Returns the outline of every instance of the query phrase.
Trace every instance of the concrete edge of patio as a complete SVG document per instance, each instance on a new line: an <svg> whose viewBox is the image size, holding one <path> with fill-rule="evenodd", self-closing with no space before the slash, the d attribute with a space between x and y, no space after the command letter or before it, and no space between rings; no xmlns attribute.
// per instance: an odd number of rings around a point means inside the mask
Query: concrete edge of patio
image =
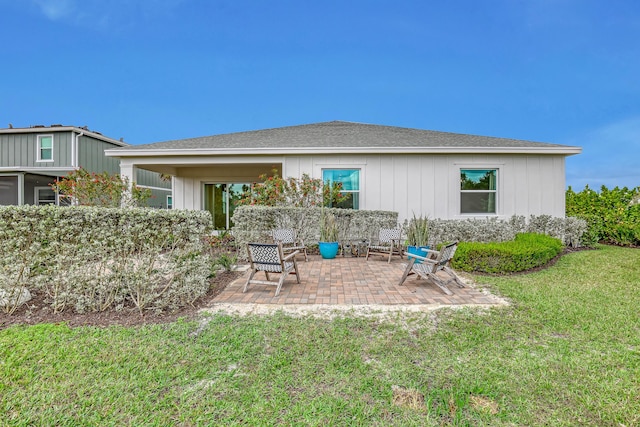
<svg viewBox="0 0 640 427"><path fill-rule="evenodd" d="M451 309L455 310L470 307L486 308L506 306L510 304L502 299L492 304L462 304L458 305L442 304L412 304L408 305L402 304L395 305L383 304L354 305L340 304L287 304L225 303L215 303L211 306L200 310L201 314L223 314L241 316L254 315L263 316L281 313L295 317L310 316L324 318L333 318L342 316L373 317L386 317L419 313L428 313L443 309Z"/></svg>

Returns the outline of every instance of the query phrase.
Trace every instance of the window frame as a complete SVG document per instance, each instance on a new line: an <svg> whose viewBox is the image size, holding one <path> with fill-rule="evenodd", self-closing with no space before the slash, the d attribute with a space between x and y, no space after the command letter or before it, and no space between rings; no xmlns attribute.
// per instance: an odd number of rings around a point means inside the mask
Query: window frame
<svg viewBox="0 0 640 427"><path fill-rule="evenodd" d="M58 194L54 191L48 186L34 186L34 205L40 206L54 204L52 205L59 206L59 201ZM52 191L54 195L53 203L47 203L46 204L47 200L40 198L40 191Z"/></svg>
<svg viewBox="0 0 640 427"><path fill-rule="evenodd" d="M500 167L493 165L458 165L457 173L458 187L458 209L459 215L475 217L480 216L499 216L501 211L500 204L501 199L500 195L501 187L502 189ZM495 190L463 190L461 187L461 179L463 171L495 171ZM490 194L494 194L494 212L463 212L462 199L462 193Z"/></svg>
<svg viewBox="0 0 640 427"><path fill-rule="evenodd" d="M324 185L325 181L324 176L325 171L335 171L342 170L357 171L358 175L358 190L341 190L341 192L346 193L357 194L357 202L358 206L356 207L346 208L349 209L358 210L362 209L363 201L362 197L363 191L363 184L362 180L363 176L363 168L356 166L341 165L338 167L327 165L323 165L320 170L321 178Z"/></svg>
<svg viewBox="0 0 640 427"><path fill-rule="evenodd" d="M37 135L37 162L54 162L54 135L52 134ZM51 148L42 148L42 140L45 138L50 138L51 144ZM50 159L43 158L42 154L44 150L50 150Z"/></svg>

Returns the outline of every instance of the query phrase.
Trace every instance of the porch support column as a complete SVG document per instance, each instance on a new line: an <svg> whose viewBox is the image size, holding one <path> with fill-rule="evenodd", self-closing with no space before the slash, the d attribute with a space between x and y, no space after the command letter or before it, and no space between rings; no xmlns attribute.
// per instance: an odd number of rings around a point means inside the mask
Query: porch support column
<svg viewBox="0 0 640 427"><path fill-rule="evenodd" d="M122 203L124 205L126 204L126 200L130 200L131 198L132 187L135 181L136 181L137 169L134 163L123 159L121 159L120 164L120 175L122 179L128 181L128 188L126 193L123 198Z"/></svg>
<svg viewBox="0 0 640 427"><path fill-rule="evenodd" d="M24 205L24 199L25 201L24 194L25 190L24 185L25 185L24 180L24 173L18 173L17 176L17 205Z"/></svg>

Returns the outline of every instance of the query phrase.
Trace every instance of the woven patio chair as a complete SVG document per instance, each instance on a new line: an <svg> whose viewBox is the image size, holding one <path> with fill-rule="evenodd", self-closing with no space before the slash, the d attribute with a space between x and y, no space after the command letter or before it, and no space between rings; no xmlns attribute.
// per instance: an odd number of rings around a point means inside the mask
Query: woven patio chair
<svg viewBox="0 0 640 427"><path fill-rule="evenodd" d="M409 275L414 274L427 280L432 282L442 290L446 295L454 295L447 287L451 282L454 282L461 288L465 286L449 265L457 249L458 242L453 242L443 247L440 251L426 250L426 256L420 256L412 254L408 256L409 262L399 283L399 286L403 284ZM417 258L422 263L415 263Z"/></svg>
<svg viewBox="0 0 640 427"><path fill-rule="evenodd" d="M307 249L302 239L299 239L297 236L296 230L292 228L284 228L280 229L276 229L272 231L272 236L275 243L282 243L283 253L287 254L294 251L299 251L299 253L303 254L306 262L308 260L307 253Z"/></svg>
<svg viewBox="0 0 640 427"><path fill-rule="evenodd" d="M368 261L370 255L374 254L388 257L389 264L393 255L403 256L403 249L401 244L402 230L398 228L383 228L379 230L378 241L373 240L370 242L367 248L366 260Z"/></svg>
<svg viewBox="0 0 640 427"><path fill-rule="evenodd" d="M283 249L281 244L247 243L247 250L251 272L243 289L243 293L246 292L250 284L269 285L277 286L275 296L279 295L283 283L289 274L296 274L297 283L301 283L295 257L298 253L296 250L285 257L283 253ZM264 272L267 280L255 280L253 276L260 271ZM270 273L278 273L280 276L278 281L272 281L270 278Z"/></svg>

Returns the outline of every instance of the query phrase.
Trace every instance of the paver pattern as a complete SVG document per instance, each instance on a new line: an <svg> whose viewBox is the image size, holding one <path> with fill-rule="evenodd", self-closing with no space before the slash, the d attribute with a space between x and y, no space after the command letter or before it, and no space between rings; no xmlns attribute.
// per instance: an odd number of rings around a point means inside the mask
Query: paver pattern
<svg viewBox="0 0 640 427"><path fill-rule="evenodd" d="M454 294L448 297L436 285L411 275L402 286L398 284L408 260L395 257L391 263L380 257L372 257L367 261L362 257L339 257L329 260L312 255L306 263L302 258L298 262L301 284L296 284L295 275L290 275L285 281L278 297L275 297L275 286L261 285L250 285L246 293L241 292L249 272L226 287L224 291L214 299L214 303L243 304L270 304L285 305L292 304L301 305L308 304L347 305L410 305L414 304L453 305L491 305L503 303L500 299L473 286L461 288L454 284L448 287ZM262 277L264 273L260 272L255 277Z"/></svg>

